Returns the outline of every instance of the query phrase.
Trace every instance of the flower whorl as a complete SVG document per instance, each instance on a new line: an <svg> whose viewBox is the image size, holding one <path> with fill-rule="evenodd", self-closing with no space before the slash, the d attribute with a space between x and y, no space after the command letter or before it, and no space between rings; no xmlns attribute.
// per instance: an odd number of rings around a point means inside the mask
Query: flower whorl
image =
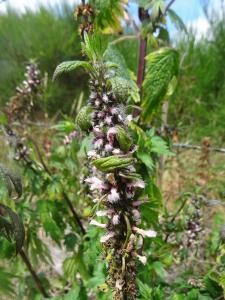
<svg viewBox="0 0 225 300"><path fill-rule="evenodd" d="M139 255L137 245L138 235L149 237L153 237L157 234L153 231L145 231L137 227L140 222L140 213L138 208L134 203L137 189L142 189L146 186L140 175L136 174L134 153L136 148L128 132L128 123L131 119L125 114L126 109L114 95L107 71L103 64L98 64L98 76L91 78L89 83L91 92L88 105L92 108L92 115L91 130L94 136L93 141L93 150L88 153L89 158L92 166L92 176L85 180L89 185L94 197L105 209L96 213L96 217L106 218L107 221L103 224L93 219L90 224L106 229L107 233L100 238L108 265L108 285L112 287L114 291L114 299L136 299L137 295L136 279L136 258L145 264L146 258Z"/></svg>

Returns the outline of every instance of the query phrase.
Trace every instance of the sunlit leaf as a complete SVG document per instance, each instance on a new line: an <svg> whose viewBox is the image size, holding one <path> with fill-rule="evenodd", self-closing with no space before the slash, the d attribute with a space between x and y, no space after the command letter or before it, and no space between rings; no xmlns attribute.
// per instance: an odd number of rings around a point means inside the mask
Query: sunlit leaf
<svg viewBox="0 0 225 300"><path fill-rule="evenodd" d="M70 72L80 67L83 67L85 69L90 70L92 69L91 65L87 62L83 61L65 61L58 65L55 70L53 76L53 81L60 75Z"/></svg>
<svg viewBox="0 0 225 300"><path fill-rule="evenodd" d="M173 87L174 77L178 76L179 64L179 56L177 51L171 48L163 48L159 50L151 53L146 57L147 64L146 69L146 77L143 84L144 92L145 95L144 100L142 103L142 110L143 108L142 116L146 121L150 120L152 114L158 107L167 94L169 89L169 95L171 95L171 83Z"/></svg>

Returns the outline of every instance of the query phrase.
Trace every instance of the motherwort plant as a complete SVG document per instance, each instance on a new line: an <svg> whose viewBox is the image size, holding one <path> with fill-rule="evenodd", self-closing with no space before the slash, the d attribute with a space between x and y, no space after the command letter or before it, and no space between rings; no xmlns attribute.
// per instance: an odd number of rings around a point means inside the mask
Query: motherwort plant
<svg viewBox="0 0 225 300"><path fill-rule="evenodd" d="M87 106L83 107L77 116L76 121L81 130L92 137L92 149L87 153L91 168L91 174L85 181L89 186L93 196L93 201L100 209L96 211L96 216L91 220L90 224L100 227L106 231L101 237L101 241L105 258L108 268L108 285L114 289L114 299L136 299L137 293L136 280L137 270L136 265L137 259L146 264L146 257L141 255L142 242L144 237L155 237L157 232L150 230L145 230L138 227L141 221L139 209L140 202L137 197L145 187L145 183L137 172L135 167L137 162L135 155L137 148L132 139L129 133L128 126L131 121L131 116L127 115L126 100L128 96L128 88L116 75L117 64L105 61L100 38L96 35L89 37L84 33L84 43L82 43L83 51L90 61L78 61L64 62L57 67L54 74L54 78L62 73L70 71L80 66L85 68L88 72L90 76L89 84L90 90L90 94Z"/></svg>
<svg viewBox="0 0 225 300"><path fill-rule="evenodd" d="M25 79L23 81L20 85L16 87L16 95L11 98L7 106L7 113L10 121L23 121L30 117L34 110L37 105L39 99L41 99L43 92L43 85L44 81L41 77L41 73L39 69L37 64L32 61L26 65Z"/></svg>

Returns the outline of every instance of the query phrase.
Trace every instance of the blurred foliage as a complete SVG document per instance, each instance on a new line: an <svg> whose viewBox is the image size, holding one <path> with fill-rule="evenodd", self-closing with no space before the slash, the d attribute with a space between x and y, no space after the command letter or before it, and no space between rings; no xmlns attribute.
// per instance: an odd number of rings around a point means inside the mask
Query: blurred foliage
<svg viewBox="0 0 225 300"><path fill-rule="evenodd" d="M215 18L209 20L211 25L209 39L203 39L197 42L191 34L189 39L178 44L183 54L182 62L182 67L180 73L180 79L176 94L171 102L169 117L170 122L181 128L181 136L199 141L202 137L207 136L212 137L214 142L218 145L224 143L225 139L224 132L225 106L225 71L224 67L225 53L225 30L224 19L213 17Z"/></svg>

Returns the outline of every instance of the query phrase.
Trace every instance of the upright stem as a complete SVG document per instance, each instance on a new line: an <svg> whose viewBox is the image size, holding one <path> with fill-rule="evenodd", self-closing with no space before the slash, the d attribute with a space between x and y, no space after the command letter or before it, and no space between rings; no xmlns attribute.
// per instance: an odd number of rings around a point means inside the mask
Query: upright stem
<svg viewBox="0 0 225 300"><path fill-rule="evenodd" d="M137 84L140 89L141 89L144 78L145 64L145 59L147 47L147 38L145 37L140 37L139 55L138 69L137 80Z"/></svg>
<svg viewBox="0 0 225 300"><path fill-rule="evenodd" d="M145 66L145 58L147 50L147 37L142 37L144 36L140 35L139 54L138 64L137 79L137 84L140 90L140 96L142 93L142 85L144 80ZM138 11L139 13L139 18L141 22L143 22L149 18L149 16L148 11L141 7L140 6ZM133 116L134 118L138 116L140 114L140 110L135 108L134 108L133 112Z"/></svg>
<svg viewBox="0 0 225 300"><path fill-rule="evenodd" d="M140 39L139 54L138 70L137 79L137 84L140 89L141 89L144 78L145 64L145 59L147 48L147 37L142 37L144 36L140 35ZM141 7L140 6L138 10L139 16L139 18L142 23L146 20L150 18L149 17L148 11Z"/></svg>
<svg viewBox="0 0 225 300"><path fill-rule="evenodd" d="M49 296L42 284L37 274L33 268L29 259L23 250L22 251L21 249L19 253L21 257L28 269L33 278L34 281L38 289L43 296L43 297L48 298L49 298Z"/></svg>

